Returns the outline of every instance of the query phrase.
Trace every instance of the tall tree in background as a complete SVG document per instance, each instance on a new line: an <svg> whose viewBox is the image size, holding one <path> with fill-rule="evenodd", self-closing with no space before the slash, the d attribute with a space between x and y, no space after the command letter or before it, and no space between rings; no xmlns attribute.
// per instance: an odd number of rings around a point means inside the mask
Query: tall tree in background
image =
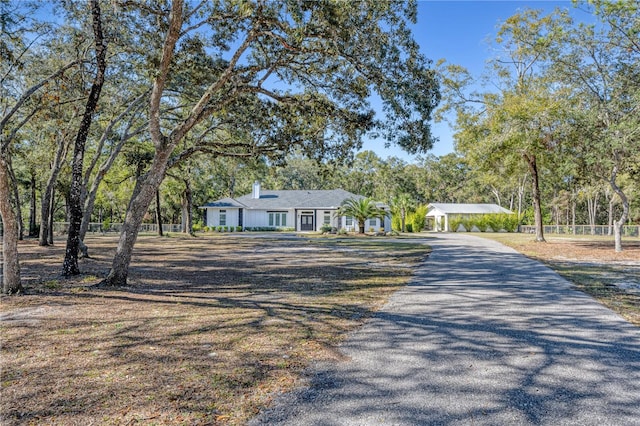
<svg viewBox="0 0 640 426"><path fill-rule="evenodd" d="M636 2L625 2L601 0L583 2L592 9L599 20L598 24L576 24L567 17L553 21L554 27L546 36L548 47L545 52L553 70L557 75L557 82L567 87L574 100L573 121L580 127L575 133L580 136L574 140L576 152L587 161L590 172L608 183L621 202L622 210L619 218L613 222L615 245L615 251L622 251L622 228L629 216L629 199L619 182L624 173L628 173L637 161L637 154L640 149L640 8ZM573 31L566 30L573 27Z"/></svg>
<svg viewBox="0 0 640 426"><path fill-rule="evenodd" d="M68 276L79 274L78 261L78 254L80 246L80 229L82 221L83 196L83 168L86 143L94 112L95 112L105 79L107 46L103 35L101 11L98 0L90 0L92 24L95 46L96 73L87 100L82 120L79 127L74 145L69 203L69 225L65 256L63 263L63 275Z"/></svg>
<svg viewBox="0 0 640 426"><path fill-rule="evenodd" d="M449 98L448 104L457 110L457 129L456 140L458 150L478 162L502 164L507 156L516 156L524 160L530 176L536 235L535 240L544 243L540 166L541 159L552 152L560 144L557 129L563 120L561 102L564 95L555 91L544 69L543 54L531 49L531 40L540 49L545 49L547 39L535 36L550 32L551 17L540 18L540 11L526 10L507 19L498 32L497 42L504 48L505 56L495 58L492 62L494 69L494 84L499 87L499 91L467 96L461 95L472 82L467 72L457 67L448 67L443 74L444 85L448 88ZM476 103L482 107L475 108Z"/></svg>
<svg viewBox="0 0 640 426"><path fill-rule="evenodd" d="M262 3L201 3L194 7L179 0L173 0L168 13L148 7L139 10L127 9L131 13L138 13L147 24L160 23L165 38L157 57L149 110L149 131L155 152L150 167L139 179L131 199L110 273L101 284L121 286L126 284L132 252L141 222L170 164L194 153L283 156L296 146L315 158L339 157L360 146L361 136L375 128L386 140L412 152L421 152L433 146L429 123L432 111L439 99L437 84L425 58L421 56L407 26L409 21L415 22L416 2L404 3L370 1L339 3L326 1L291 3L270 2ZM170 99L167 90L177 73L175 65L190 55L211 65L210 71L198 85L191 102L180 111L173 111L171 119L163 115L163 104ZM375 120L368 101L372 87L376 90L384 106L385 120ZM199 131L199 136L191 138L197 143L183 152L176 151L180 143L191 131ZM223 125L234 138L218 139ZM286 90L274 80L279 80L290 86ZM195 31L207 27L206 33ZM294 87L302 88L296 94Z"/></svg>
<svg viewBox="0 0 640 426"><path fill-rule="evenodd" d="M35 117L42 109L42 103L34 100L45 91L49 83L58 79L68 70L77 65L76 61L59 65L52 70L39 68L30 79L20 78L20 71L31 66L30 62L39 56L34 51L36 43L25 43L26 34L35 35L49 34L49 28L27 18L30 10L21 10L6 2L0 2L0 8L3 18L0 22L0 50L2 57L0 64L0 209L4 228L3 241L3 293L12 294L22 292L17 244L18 238L18 220L12 202L18 202L12 193L11 166L12 147L21 129Z"/></svg>

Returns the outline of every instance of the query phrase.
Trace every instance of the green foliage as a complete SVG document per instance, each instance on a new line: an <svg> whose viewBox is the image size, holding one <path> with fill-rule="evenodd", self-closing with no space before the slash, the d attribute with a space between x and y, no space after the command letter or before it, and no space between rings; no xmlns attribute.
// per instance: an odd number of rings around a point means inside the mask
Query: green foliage
<svg viewBox="0 0 640 426"><path fill-rule="evenodd" d="M450 231L454 232L458 232L459 228L463 223L463 219L461 216L457 215L451 215L448 220Z"/></svg>
<svg viewBox="0 0 640 426"><path fill-rule="evenodd" d="M474 226L481 232L486 232L489 227L490 223L489 215L484 214L486 215L480 215L476 217L472 218L472 226Z"/></svg>
<svg viewBox="0 0 640 426"><path fill-rule="evenodd" d="M337 216L348 216L353 217L358 224L359 233L364 233L365 223L366 220L372 218L386 218L387 212L376 206L376 203L372 200L368 198L350 198L343 201L342 205L338 209L336 213Z"/></svg>
<svg viewBox="0 0 640 426"><path fill-rule="evenodd" d="M414 232L413 223L406 223L406 232L411 233L413 233Z"/></svg>
<svg viewBox="0 0 640 426"><path fill-rule="evenodd" d="M470 232L473 230L474 224L474 219L471 217L462 217L461 220L461 224L464 228L466 232Z"/></svg>
<svg viewBox="0 0 640 426"><path fill-rule="evenodd" d="M396 231L401 231L402 229L401 217L398 215L394 214L392 217L391 221L392 229Z"/></svg>
<svg viewBox="0 0 640 426"><path fill-rule="evenodd" d="M501 223L501 227L508 232L515 232L518 230L518 226L520 222L520 218L515 214L502 214L497 216L500 218Z"/></svg>
<svg viewBox="0 0 640 426"><path fill-rule="evenodd" d="M425 228L426 224L426 220L427 206L425 205L421 205L416 208L414 213L412 214L411 219L412 228L417 232L421 231Z"/></svg>

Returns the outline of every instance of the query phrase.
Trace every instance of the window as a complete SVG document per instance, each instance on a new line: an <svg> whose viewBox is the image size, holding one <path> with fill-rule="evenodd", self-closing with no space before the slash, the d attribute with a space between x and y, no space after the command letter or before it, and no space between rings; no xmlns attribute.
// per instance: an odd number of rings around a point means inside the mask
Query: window
<svg viewBox="0 0 640 426"><path fill-rule="evenodd" d="M324 224L329 225L331 224L331 212L327 211L324 211L324 215L323 222Z"/></svg>
<svg viewBox="0 0 640 426"><path fill-rule="evenodd" d="M346 219L346 226L348 227L353 226L353 218L351 216L347 216Z"/></svg>
<svg viewBox="0 0 640 426"><path fill-rule="evenodd" d="M374 218L375 219L369 219L369 227L370 227L374 228L378 226L378 220Z"/></svg>
<svg viewBox="0 0 640 426"><path fill-rule="evenodd" d="M286 227L287 225L287 213L285 212L268 212L268 219L269 227Z"/></svg>
<svg viewBox="0 0 640 426"><path fill-rule="evenodd" d="M226 226L226 210L220 210L219 219L219 225L222 226Z"/></svg>

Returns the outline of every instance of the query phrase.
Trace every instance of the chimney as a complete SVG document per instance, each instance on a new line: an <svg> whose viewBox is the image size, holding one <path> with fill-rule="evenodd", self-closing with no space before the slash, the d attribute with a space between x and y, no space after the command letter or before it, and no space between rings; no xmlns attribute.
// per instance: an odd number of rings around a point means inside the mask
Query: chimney
<svg viewBox="0 0 640 426"><path fill-rule="evenodd" d="M261 185L259 181L255 181L253 185L253 189L252 196L253 199L259 199L260 197L260 187Z"/></svg>

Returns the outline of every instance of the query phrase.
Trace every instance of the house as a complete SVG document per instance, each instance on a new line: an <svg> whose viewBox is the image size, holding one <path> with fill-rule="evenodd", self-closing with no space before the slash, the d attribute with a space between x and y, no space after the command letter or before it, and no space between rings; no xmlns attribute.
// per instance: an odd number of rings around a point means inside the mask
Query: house
<svg viewBox="0 0 640 426"><path fill-rule="evenodd" d="M263 190L259 182L254 182L252 193L236 198L224 198L198 207L205 211L205 224L209 227L220 227L250 229L276 229L298 231L320 231L324 224L333 228L351 231L356 230L358 225L354 218L344 216L340 217L336 216L336 211L345 200L352 198L360 199L365 197L340 189L328 190ZM383 220L376 218L368 219L365 224L365 231L370 229L391 231L391 221L388 217ZM378 207L389 210L389 206L378 203Z"/></svg>
<svg viewBox="0 0 640 426"><path fill-rule="evenodd" d="M450 231L449 223L449 219L453 216L471 217L475 215L494 214L502 214L500 213L513 214L510 210L506 209L495 204L470 204L448 203L432 203L427 206L427 211L426 218L434 221L433 229L440 231Z"/></svg>

